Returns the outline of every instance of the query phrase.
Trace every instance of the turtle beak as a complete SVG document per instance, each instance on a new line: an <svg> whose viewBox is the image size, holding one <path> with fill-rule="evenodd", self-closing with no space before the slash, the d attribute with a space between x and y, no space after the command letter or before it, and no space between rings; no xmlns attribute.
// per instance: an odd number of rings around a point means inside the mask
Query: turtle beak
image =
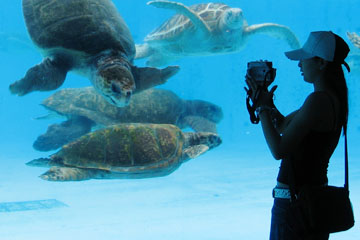
<svg viewBox="0 0 360 240"><path fill-rule="evenodd" d="M124 86L121 82L117 81L112 81L111 86L111 92L110 97L112 101L113 104L119 107L123 107L128 105L130 101L133 92L133 88L130 86L126 85Z"/></svg>
<svg viewBox="0 0 360 240"><path fill-rule="evenodd" d="M222 143L222 140L219 135L215 134L216 133L211 133L209 137L209 147L210 149L214 148L218 146Z"/></svg>
<svg viewBox="0 0 360 240"><path fill-rule="evenodd" d="M108 102L118 107L123 107L128 105L134 90L135 90L135 82L134 78L130 69L127 65L122 62L118 61L111 61L101 66L99 72L100 77L98 83L99 87L99 91L105 97Z"/></svg>

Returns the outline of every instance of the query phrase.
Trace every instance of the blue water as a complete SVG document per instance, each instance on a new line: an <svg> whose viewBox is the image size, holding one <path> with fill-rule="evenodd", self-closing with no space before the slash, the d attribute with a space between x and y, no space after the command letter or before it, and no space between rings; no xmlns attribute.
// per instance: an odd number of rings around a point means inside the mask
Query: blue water
<svg viewBox="0 0 360 240"><path fill-rule="evenodd" d="M0 111L0 202L16 202L51 199L64 202L68 207L34 211L0 212L0 240L65 239L158 239L202 239L206 240L241 239L267 239L270 225L271 190L275 183L279 162L273 160L264 140L260 126L251 124L245 105L244 79L247 62L262 59L271 60L278 72L275 82L279 87L276 91L276 104L284 115L301 106L306 96L312 91L312 87L303 81L296 63L289 60L282 53L290 49L285 42L262 35L254 35L242 51L234 54L216 56L184 58L172 63L181 66L181 71L160 88L171 90L184 99L203 99L221 106L225 116L218 126L218 130L223 140L223 144L196 159L183 164L178 170L166 177L140 180L93 180L82 182L50 183L37 178L45 169L27 167L24 163L35 158L47 156L52 153L38 152L31 147L36 137L46 131L47 126L59 120L53 119L39 121L32 119L47 113L39 103L54 92L34 92L23 97L11 95L8 89L9 84L23 77L28 68L41 61L41 56L29 40L23 18L20 1L2 0L0 11L0 64L1 68ZM344 38L350 46L353 54L357 53L346 37L347 31L360 33L360 2L356 0L304 0L300 1L278 0L258 0L244 1L226 0L226 5L243 8L245 18L249 25L270 22L286 25L291 28L303 44L310 31L331 30ZM360 71L355 70L345 75L348 83L350 100L349 131L350 188L356 220L360 218L360 153L359 149L360 123ZM131 30L136 43L142 43L144 37L174 13L173 12L148 6L145 0L113 0ZM330 162L329 175L330 184L343 184L343 138ZM70 73L62 88L88 86L89 80ZM359 225L349 231L332 235L330 239L360 239ZM203 1L183 0L185 6ZM136 66L144 66L144 61L135 61Z"/></svg>

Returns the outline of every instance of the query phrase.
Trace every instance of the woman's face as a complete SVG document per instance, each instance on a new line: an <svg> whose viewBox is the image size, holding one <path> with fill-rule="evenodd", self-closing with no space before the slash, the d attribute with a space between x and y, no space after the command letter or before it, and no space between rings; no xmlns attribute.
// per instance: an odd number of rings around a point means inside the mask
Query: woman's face
<svg viewBox="0 0 360 240"><path fill-rule="evenodd" d="M309 83L314 83L315 79L316 80L320 73L320 70L317 58L309 58L311 59L300 60L298 65L300 68L300 70L305 81Z"/></svg>

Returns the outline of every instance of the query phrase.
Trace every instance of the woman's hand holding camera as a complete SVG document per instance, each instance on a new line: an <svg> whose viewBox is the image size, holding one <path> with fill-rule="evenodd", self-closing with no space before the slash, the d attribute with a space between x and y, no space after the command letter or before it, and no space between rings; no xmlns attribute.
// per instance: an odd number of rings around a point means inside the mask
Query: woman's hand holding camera
<svg viewBox="0 0 360 240"><path fill-rule="evenodd" d="M253 104L253 108L255 109L259 107L263 107L274 108L274 104L273 99L275 89L276 90L277 86L273 86L269 92L266 86L259 86L257 82L248 74L246 74L246 80L245 80L248 87L249 88L244 87L251 100Z"/></svg>

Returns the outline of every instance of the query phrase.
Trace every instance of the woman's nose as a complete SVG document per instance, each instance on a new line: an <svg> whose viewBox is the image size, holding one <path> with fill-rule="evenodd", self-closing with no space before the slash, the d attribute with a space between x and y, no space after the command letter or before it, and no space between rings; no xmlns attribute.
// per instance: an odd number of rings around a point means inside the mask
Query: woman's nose
<svg viewBox="0 0 360 240"><path fill-rule="evenodd" d="M298 66L301 67L302 66L301 61L299 61Z"/></svg>

